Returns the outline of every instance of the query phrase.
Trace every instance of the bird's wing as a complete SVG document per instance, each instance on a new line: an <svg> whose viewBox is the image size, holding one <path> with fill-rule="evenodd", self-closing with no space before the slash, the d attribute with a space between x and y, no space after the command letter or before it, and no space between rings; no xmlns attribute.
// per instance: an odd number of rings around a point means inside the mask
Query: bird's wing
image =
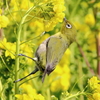
<svg viewBox="0 0 100 100"><path fill-rule="evenodd" d="M52 67L55 67L60 60L63 55L65 51L67 46L65 42L64 42L62 38L55 37L51 37L48 41L46 45L46 62L48 67L49 63Z"/></svg>
<svg viewBox="0 0 100 100"><path fill-rule="evenodd" d="M65 40L64 42L63 38L58 38L60 37L51 36L53 37L50 37L46 44L46 65L43 76L42 77L42 83L44 80L47 73L49 75L55 68L55 67L60 60L68 46L67 44L66 46Z"/></svg>
<svg viewBox="0 0 100 100"><path fill-rule="evenodd" d="M45 69L46 63L46 46L47 42L49 39L50 38L47 39L41 43L39 47L38 47L36 51L35 56L38 60L38 61L36 62L40 64L38 65L40 70L43 69Z"/></svg>

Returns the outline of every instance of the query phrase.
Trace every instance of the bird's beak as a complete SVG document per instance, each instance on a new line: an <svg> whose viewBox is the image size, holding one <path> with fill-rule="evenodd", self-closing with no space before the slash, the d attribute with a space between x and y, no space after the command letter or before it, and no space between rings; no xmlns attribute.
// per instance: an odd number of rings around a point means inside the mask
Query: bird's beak
<svg viewBox="0 0 100 100"><path fill-rule="evenodd" d="M63 20L65 22L68 20L64 17Z"/></svg>

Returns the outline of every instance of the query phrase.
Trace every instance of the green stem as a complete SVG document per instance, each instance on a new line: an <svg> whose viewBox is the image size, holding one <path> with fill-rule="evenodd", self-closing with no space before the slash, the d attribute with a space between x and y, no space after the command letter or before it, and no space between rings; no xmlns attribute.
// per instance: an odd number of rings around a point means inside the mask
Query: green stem
<svg viewBox="0 0 100 100"><path fill-rule="evenodd" d="M51 100L50 91L49 87L47 90L47 96L48 100Z"/></svg>
<svg viewBox="0 0 100 100"><path fill-rule="evenodd" d="M98 59L97 60L97 72L99 79L100 77L100 34L98 32L98 35L96 37L96 42L97 54Z"/></svg>
<svg viewBox="0 0 100 100"><path fill-rule="evenodd" d="M25 15L23 16L21 21L18 27L17 37L16 46L16 53L15 66L15 80L17 80L19 75L18 76L19 64L19 57L17 55L19 54L20 46L20 37L23 24L24 23L26 18L32 10L36 8L38 6L34 6L32 7L28 10L27 11ZM18 85L16 81L15 86L15 94L19 93L18 92ZM40 6L40 5L39 4L39 6Z"/></svg>
<svg viewBox="0 0 100 100"><path fill-rule="evenodd" d="M22 19L19 25L17 35L16 48L16 54L15 67L15 80L17 80L19 75L18 76L19 64L19 59L17 55L19 54L20 46L20 37L23 24L24 23L26 18L28 15L36 6L31 8L30 8L22 18ZM15 94L19 93L18 92L18 86L16 82L15 84Z"/></svg>
<svg viewBox="0 0 100 100"><path fill-rule="evenodd" d="M90 71L94 76L95 74L95 73L93 69L92 69L90 64L87 58L80 45L77 41L76 41L78 48L81 54L82 55L85 62Z"/></svg>
<svg viewBox="0 0 100 100"><path fill-rule="evenodd" d="M78 93L67 97L65 100L68 100L72 98L76 97L80 95L86 95L85 92L81 92L79 93L78 91Z"/></svg>
<svg viewBox="0 0 100 100"><path fill-rule="evenodd" d="M16 48L16 55L20 54L19 53L20 45L20 37L22 26L22 20L19 26L17 35ZM19 69L19 60L18 56L16 56L15 63L15 80L19 79L18 78L18 72L17 72ZM16 82L15 84L15 94L19 93L18 92L18 87Z"/></svg>
<svg viewBox="0 0 100 100"><path fill-rule="evenodd" d="M79 63L78 67L79 65L78 69L79 73L78 71L79 75L79 77L80 79L78 83L79 85L80 91L84 90L83 89L83 81L85 80L82 79L83 75L82 66L81 65L83 64ZM83 95L80 95L80 100L84 100Z"/></svg>

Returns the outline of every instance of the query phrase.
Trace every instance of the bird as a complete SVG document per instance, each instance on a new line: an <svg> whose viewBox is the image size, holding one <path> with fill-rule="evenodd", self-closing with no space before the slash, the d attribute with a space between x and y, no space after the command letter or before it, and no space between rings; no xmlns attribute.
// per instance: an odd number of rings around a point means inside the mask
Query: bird
<svg viewBox="0 0 100 100"><path fill-rule="evenodd" d="M37 49L35 53L35 58L32 58L27 56L23 54L19 54L19 56L24 56L29 58L33 60L36 64L35 69L30 73L26 76L22 78L15 81L13 82L18 82L33 74L34 74L38 71L42 72L42 81L43 83L46 76L47 75L48 75L52 72L53 72L56 67L56 66L59 62L64 54L64 53L67 49L76 39L77 32L75 26L69 21L65 18L63 18L62 27L61 25L61 30L57 33L49 37L40 44Z"/></svg>

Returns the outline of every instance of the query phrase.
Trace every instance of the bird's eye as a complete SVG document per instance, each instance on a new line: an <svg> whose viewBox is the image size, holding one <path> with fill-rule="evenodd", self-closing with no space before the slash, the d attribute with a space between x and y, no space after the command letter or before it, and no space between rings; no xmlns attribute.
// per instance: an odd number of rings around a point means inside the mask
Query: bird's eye
<svg viewBox="0 0 100 100"><path fill-rule="evenodd" d="M72 28L72 25L68 24L67 23L66 28Z"/></svg>

